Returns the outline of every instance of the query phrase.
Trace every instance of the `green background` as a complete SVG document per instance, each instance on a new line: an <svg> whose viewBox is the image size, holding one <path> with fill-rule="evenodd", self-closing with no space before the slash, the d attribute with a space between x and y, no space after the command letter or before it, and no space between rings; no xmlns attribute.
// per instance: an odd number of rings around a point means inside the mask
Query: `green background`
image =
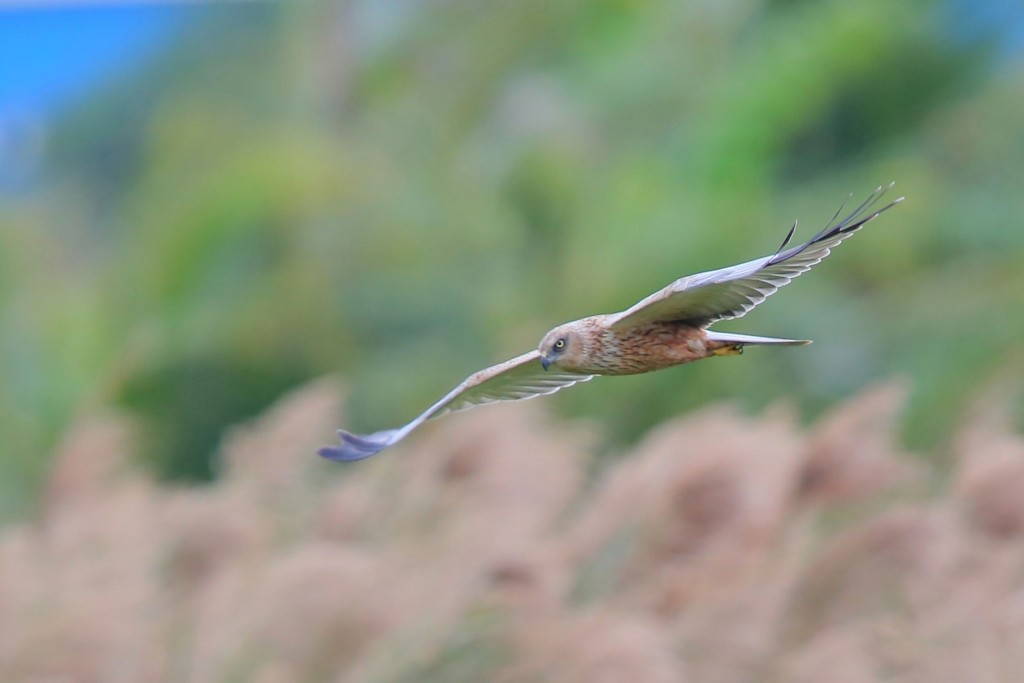
<svg viewBox="0 0 1024 683"><path fill-rule="evenodd" d="M988 383L1019 378L1024 361L1024 70L993 33L958 34L956 16L945 3L929 1L524 2L292 3L208 7L166 49L67 108L45 141L39 183L4 195L0 210L0 520L30 510L56 444L77 416L115 408L138 418L148 464L171 479L200 480L214 475L214 453L226 428L258 413L284 391L322 374L340 374L351 389L346 428L370 430L402 424L470 372L532 348L547 329L570 318L622 309L681 275L751 259L775 249L795 217L809 237L851 192L856 200L891 179L907 200L837 251L827 262L743 319L720 329L816 340L811 348L768 350L639 377L600 380L545 400L545 410L606 423L609 448L633 441L651 425L700 404L729 398L752 410L781 399L797 403L808 418L881 378L905 377L911 392L903 438L941 458L964 406Z"/></svg>

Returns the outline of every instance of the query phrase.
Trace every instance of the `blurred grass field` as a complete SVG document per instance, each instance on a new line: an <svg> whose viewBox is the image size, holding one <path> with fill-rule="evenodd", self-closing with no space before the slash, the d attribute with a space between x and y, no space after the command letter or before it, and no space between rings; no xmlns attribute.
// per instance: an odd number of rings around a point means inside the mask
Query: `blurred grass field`
<svg viewBox="0 0 1024 683"><path fill-rule="evenodd" d="M376 682L660 682L999 683L1015 680L1024 665L1024 497L1024 438L1009 427L1003 387L991 387L956 433L949 472L900 448L895 429L907 392L897 385L873 386L801 429L792 408L777 404L756 418L719 404L661 424L612 463L595 463L595 445L606 437L594 423L547 419L539 402L498 406L451 418L392 454L346 468L305 456L339 415L339 382L326 379L289 394L257 420L230 430L220 451L221 477L207 487L177 488L158 484L131 464L137 445L131 420L109 412L81 418L62 443L34 521L8 526L0 541L0 671L3 681Z"/></svg>

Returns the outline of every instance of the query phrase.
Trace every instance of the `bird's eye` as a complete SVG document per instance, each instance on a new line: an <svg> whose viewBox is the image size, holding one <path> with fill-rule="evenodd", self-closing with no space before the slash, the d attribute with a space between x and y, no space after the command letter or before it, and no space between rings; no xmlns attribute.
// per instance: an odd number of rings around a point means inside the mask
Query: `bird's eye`
<svg viewBox="0 0 1024 683"><path fill-rule="evenodd" d="M554 350L559 351L563 350L566 346L566 342L565 338L559 338L553 345Z"/></svg>

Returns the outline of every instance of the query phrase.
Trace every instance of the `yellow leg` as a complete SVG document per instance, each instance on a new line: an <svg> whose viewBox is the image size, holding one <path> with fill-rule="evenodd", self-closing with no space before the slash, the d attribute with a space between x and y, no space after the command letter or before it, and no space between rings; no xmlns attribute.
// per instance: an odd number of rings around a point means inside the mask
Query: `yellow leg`
<svg viewBox="0 0 1024 683"><path fill-rule="evenodd" d="M712 351L712 355L721 356L742 355L743 351L743 344L735 344L720 347Z"/></svg>

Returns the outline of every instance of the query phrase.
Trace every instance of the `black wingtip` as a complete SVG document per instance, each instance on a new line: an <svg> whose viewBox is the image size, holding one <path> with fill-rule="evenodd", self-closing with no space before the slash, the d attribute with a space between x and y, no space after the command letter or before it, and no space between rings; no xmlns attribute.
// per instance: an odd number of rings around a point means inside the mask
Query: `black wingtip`
<svg viewBox="0 0 1024 683"><path fill-rule="evenodd" d="M794 220L794 222L783 241L775 253L777 254L783 251L788 245L792 239L798 226L798 220Z"/></svg>
<svg viewBox="0 0 1024 683"><path fill-rule="evenodd" d="M894 181L886 185L880 185L856 208L847 215L841 219L837 220L849 198L843 202L832 218L824 228L806 242L786 250L781 249L771 258L770 265L784 261L793 257L815 244L838 235L852 233L871 221L887 210L904 200L902 196L877 209L873 208L884 195L888 191L895 185Z"/></svg>
<svg viewBox="0 0 1024 683"><path fill-rule="evenodd" d="M322 457L337 462L352 462L368 458L380 451L361 451L344 444L340 446L336 447L322 447L316 452Z"/></svg>
<svg viewBox="0 0 1024 683"><path fill-rule="evenodd" d="M386 448L394 442L393 431L381 432L365 436L356 435L339 429L338 434L342 443L338 446L320 448L317 452L320 456L333 461L342 462L351 462L368 458Z"/></svg>

